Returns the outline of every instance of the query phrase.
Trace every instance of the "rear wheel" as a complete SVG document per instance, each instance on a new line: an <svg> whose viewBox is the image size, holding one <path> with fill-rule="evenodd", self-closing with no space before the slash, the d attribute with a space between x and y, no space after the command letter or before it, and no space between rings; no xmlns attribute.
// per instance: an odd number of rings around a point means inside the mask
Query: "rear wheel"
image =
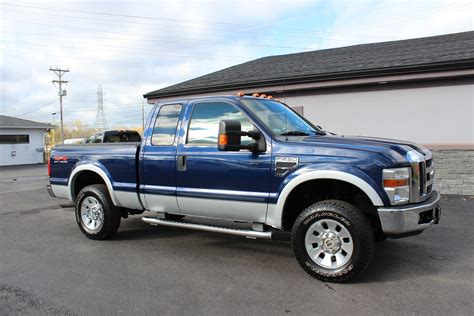
<svg viewBox="0 0 474 316"><path fill-rule="evenodd" d="M102 240L112 237L117 231L120 225L121 217L120 209L114 206L107 189L105 185L99 184L84 187L79 193L76 202L76 220L80 229L87 238L98 240Z"/></svg>
<svg viewBox="0 0 474 316"><path fill-rule="evenodd" d="M351 204L337 200L328 200L313 204L302 212L295 221L292 232L292 242L294 252L299 263L307 273L323 281L334 282L343 282L348 281L357 276L367 267L373 256L375 249L375 241L371 226L366 217Z"/></svg>

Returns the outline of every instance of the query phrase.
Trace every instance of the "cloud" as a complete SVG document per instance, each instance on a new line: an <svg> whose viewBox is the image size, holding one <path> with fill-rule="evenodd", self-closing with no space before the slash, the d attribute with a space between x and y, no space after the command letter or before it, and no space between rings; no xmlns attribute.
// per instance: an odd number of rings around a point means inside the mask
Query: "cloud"
<svg viewBox="0 0 474 316"><path fill-rule="evenodd" d="M361 43L432 35L473 29L468 2L434 1L407 2L403 1L311 1L307 0L279 1L272 0L194 1L175 0L171 1L19 1L11 1L1 3L1 40L0 91L1 113L14 116L27 113L23 118L41 121L52 121L51 113L58 111L57 91L51 82L56 77L48 70L50 66L68 67L70 71L66 75L68 95L64 99L64 114L66 123L78 119L90 125L94 125L97 102L97 86L101 84L105 93L106 116L110 126L133 127L141 124L141 104L145 93L246 61L264 56ZM151 109L151 105L145 105L146 113Z"/></svg>

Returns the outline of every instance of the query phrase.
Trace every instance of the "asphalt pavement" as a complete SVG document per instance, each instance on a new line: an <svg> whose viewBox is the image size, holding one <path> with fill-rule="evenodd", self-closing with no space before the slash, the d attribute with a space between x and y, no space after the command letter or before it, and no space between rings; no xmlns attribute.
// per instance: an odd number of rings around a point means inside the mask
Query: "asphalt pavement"
<svg viewBox="0 0 474 316"><path fill-rule="evenodd" d="M391 240L378 244L374 262L357 282L346 284L325 283L312 278L300 268L285 237L278 241L255 240L224 235L164 227L152 227L142 222L139 215L124 220L116 237L106 241L92 241L84 237L76 226L73 209L59 206L65 201L49 197L45 189L47 183L46 166L0 167L0 315L54 315L179 314L231 314L308 314L428 314L471 315L474 308L474 200L455 196L443 197L441 223L420 235L398 240Z"/></svg>

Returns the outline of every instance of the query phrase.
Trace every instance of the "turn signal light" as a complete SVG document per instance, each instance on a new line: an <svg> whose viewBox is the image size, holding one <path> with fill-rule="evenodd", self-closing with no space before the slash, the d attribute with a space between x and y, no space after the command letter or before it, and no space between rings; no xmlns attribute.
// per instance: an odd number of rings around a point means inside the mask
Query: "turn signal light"
<svg viewBox="0 0 474 316"><path fill-rule="evenodd" d="M396 187L407 186L408 184L408 179L386 179L384 180L383 181L384 187L388 187L392 188Z"/></svg>
<svg viewBox="0 0 474 316"><path fill-rule="evenodd" d="M228 143L228 136L223 134L219 135L219 144L222 145L227 145Z"/></svg>

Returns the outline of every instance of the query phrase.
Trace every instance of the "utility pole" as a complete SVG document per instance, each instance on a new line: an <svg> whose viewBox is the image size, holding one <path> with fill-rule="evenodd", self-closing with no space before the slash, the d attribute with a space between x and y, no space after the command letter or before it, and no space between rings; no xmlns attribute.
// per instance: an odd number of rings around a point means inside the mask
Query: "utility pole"
<svg viewBox="0 0 474 316"><path fill-rule="evenodd" d="M60 69L59 67L53 68L50 67L49 71L53 71L57 76L59 80L52 80L53 84L58 84L58 89L59 89L58 93L60 100L60 115L61 135L61 143L64 144L64 135L63 114L63 107L62 100L63 96L66 96L67 92L65 92L67 91L62 89L62 84L66 84L69 82L67 81L62 80L63 74L70 71L67 69Z"/></svg>
<svg viewBox="0 0 474 316"><path fill-rule="evenodd" d="M142 122L142 132L144 133L145 124L144 111L144 101L142 100L141 108Z"/></svg>

